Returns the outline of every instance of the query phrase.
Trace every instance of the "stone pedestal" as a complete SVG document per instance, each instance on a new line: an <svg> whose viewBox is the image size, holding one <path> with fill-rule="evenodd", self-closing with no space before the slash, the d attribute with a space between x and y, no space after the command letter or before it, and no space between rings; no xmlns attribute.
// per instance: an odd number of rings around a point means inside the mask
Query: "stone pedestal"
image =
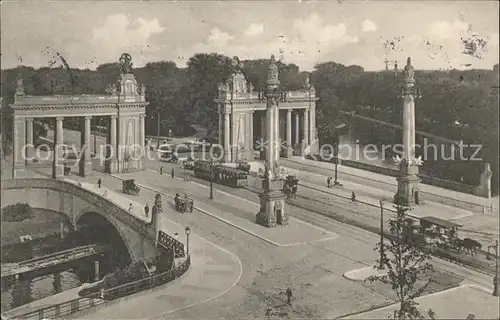
<svg viewBox="0 0 500 320"><path fill-rule="evenodd" d="M83 177L85 177L91 175L92 175L93 165L92 167L92 162L79 161L79 175Z"/></svg>
<svg viewBox="0 0 500 320"><path fill-rule="evenodd" d="M284 149L284 157L287 158L291 158L294 154L294 149L290 146L288 146L288 147Z"/></svg>
<svg viewBox="0 0 500 320"><path fill-rule="evenodd" d="M256 220L257 224L271 228L274 227L288 225L288 217L285 211L285 200L286 196L282 191L284 183L284 180L275 180L269 181L266 180L262 181L263 191L259 194L260 200L260 209L256 216Z"/></svg>
<svg viewBox="0 0 500 320"><path fill-rule="evenodd" d="M415 205L415 197L417 192L419 192L419 188L420 180L418 176L419 169L418 166L401 166L400 171L400 176L397 177L398 185L398 190L394 198L394 202L399 205L407 207L411 207Z"/></svg>

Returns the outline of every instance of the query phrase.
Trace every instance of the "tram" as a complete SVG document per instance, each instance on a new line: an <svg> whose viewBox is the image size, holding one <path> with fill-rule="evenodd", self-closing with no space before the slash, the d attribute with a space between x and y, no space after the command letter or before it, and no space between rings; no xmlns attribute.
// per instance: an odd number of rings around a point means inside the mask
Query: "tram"
<svg viewBox="0 0 500 320"><path fill-rule="evenodd" d="M213 182L229 186L235 188L240 188L245 187L248 183L248 176L247 172L234 168L224 167L218 162L212 162L204 160L196 160L194 166L194 173L196 177L209 181L210 181L211 171L212 173L212 182Z"/></svg>

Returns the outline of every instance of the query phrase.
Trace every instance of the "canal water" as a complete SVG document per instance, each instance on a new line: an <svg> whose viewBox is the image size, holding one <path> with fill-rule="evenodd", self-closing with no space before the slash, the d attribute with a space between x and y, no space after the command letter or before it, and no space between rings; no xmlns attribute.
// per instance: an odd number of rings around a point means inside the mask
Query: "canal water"
<svg viewBox="0 0 500 320"><path fill-rule="evenodd" d="M9 285L2 285L1 298L1 307L3 312L37 300L75 288L84 283L93 282L94 276L94 260L89 261L79 262L76 266L60 272L39 277ZM37 240L27 243L20 243L8 246L2 247L2 264L18 262L73 248L87 244L81 242L81 234L77 232L72 232L63 239L56 235ZM112 270L112 262L110 257L99 257L99 267L100 279Z"/></svg>

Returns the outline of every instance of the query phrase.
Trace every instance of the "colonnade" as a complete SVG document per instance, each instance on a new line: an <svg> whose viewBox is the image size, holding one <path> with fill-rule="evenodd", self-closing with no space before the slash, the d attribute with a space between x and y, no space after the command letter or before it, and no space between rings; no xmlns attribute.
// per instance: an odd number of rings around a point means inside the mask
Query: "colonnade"
<svg viewBox="0 0 500 320"><path fill-rule="evenodd" d="M229 112L219 112L219 144L223 146L225 155L224 161L229 162L235 162L244 158L251 161L253 160L254 140L254 117L257 116L257 121L260 121L260 137L265 144L266 130L267 125L266 118L266 111L245 110L247 111ZM316 137L315 122L315 117L310 115L314 111L308 108L296 109L282 109L278 111L278 115L273 115L273 119L271 120L276 142L280 143L281 147L280 153L286 157L291 157L293 152L293 148L301 148L295 152L300 153L306 147L314 143ZM264 159L265 150L261 150L261 159ZM243 150L240 150L240 146L243 146ZM270 147L266 145L266 150Z"/></svg>
<svg viewBox="0 0 500 320"><path fill-rule="evenodd" d="M40 155L35 152L34 133L34 117L15 116L13 123L13 167L12 176L16 179L16 173L27 165L32 163ZM127 140L123 137L119 140L118 133L118 115L108 116L108 135L106 141L107 146L105 155L100 155L106 157L105 164L105 171L111 173L120 172L119 163L123 162L123 152L119 146L127 146ZM91 135L91 124L92 116L83 116L79 118L80 126L80 154L77 153L79 165L79 175L84 177L92 174ZM63 125L64 117L55 117L54 134L54 141L52 163L52 177L56 178L64 175L64 162L66 157L64 154L64 132ZM144 155L145 149L145 114L141 113L138 117L131 118L135 121L138 121L139 133L138 143L141 149L141 154ZM142 169L142 158L140 162L138 169ZM120 124L121 129L126 126Z"/></svg>

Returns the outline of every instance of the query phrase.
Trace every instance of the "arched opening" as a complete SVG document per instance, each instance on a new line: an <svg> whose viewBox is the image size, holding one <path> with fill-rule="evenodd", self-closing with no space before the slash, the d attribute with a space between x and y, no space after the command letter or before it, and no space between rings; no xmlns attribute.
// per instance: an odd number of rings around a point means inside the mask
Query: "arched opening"
<svg viewBox="0 0 500 320"><path fill-rule="evenodd" d="M82 245L96 244L100 245L103 244L110 245L112 249L99 259L100 265L100 273L101 277L118 269L122 269L131 263L132 260L125 241L113 224L102 215L96 212L85 212L78 220L76 226L76 234L78 238L78 243ZM83 280L93 275L84 272L78 276ZM91 269L93 268L82 268L82 270Z"/></svg>

